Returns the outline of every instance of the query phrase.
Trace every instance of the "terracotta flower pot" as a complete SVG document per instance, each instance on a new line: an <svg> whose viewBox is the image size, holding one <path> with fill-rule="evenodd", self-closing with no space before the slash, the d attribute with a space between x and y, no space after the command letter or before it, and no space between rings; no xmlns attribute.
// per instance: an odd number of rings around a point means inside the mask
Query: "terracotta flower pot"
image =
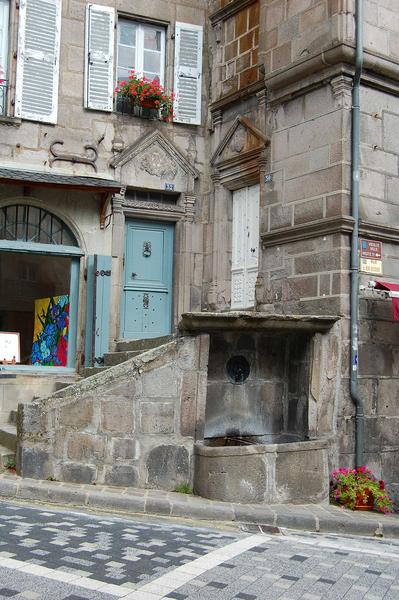
<svg viewBox="0 0 399 600"><path fill-rule="evenodd" d="M354 509L354 510L365 511L369 511L373 510L374 503L374 499L373 495L371 491L366 489L363 494L367 495L367 500L366 501L362 493L358 493L357 495L356 502Z"/></svg>

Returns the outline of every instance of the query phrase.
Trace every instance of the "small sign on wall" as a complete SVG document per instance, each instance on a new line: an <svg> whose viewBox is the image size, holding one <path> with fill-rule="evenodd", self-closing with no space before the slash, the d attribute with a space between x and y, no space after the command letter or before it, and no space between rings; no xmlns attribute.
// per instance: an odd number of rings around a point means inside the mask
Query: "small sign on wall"
<svg viewBox="0 0 399 600"><path fill-rule="evenodd" d="M360 239L360 271L376 275L382 274L382 243L378 241L374 241L370 240Z"/></svg>
<svg viewBox="0 0 399 600"><path fill-rule="evenodd" d="M20 362L20 337L18 332L0 332L0 364L14 364Z"/></svg>

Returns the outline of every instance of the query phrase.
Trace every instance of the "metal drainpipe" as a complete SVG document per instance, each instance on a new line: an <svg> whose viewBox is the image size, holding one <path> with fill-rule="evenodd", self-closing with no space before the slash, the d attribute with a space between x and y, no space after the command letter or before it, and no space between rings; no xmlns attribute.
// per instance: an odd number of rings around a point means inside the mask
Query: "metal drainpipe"
<svg viewBox="0 0 399 600"><path fill-rule="evenodd" d="M351 354L350 377L350 393L356 408L356 428L355 457L356 467L362 466L364 462L364 404L358 393L358 345L359 331L358 318L359 296L359 252L358 248L359 234L359 199L360 169L360 83L363 65L363 0L356 0L356 13L355 17L356 27L356 48L355 73L352 97L352 170L351 174L352 184L352 216L354 220L351 248L351 285L350 308L351 330Z"/></svg>

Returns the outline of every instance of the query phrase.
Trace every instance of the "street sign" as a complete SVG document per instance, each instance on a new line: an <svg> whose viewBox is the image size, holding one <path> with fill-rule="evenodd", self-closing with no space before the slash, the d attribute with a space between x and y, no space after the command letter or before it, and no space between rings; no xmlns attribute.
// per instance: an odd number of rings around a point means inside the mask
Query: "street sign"
<svg viewBox="0 0 399 600"><path fill-rule="evenodd" d="M382 274L382 243L378 241L368 240L364 239L360 239L360 271L370 273L376 275Z"/></svg>

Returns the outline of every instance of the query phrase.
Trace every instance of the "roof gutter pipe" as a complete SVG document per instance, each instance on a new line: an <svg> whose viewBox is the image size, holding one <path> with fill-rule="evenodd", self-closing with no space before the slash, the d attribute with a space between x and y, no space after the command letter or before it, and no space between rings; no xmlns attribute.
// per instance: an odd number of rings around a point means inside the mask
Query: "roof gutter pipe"
<svg viewBox="0 0 399 600"><path fill-rule="evenodd" d="M359 327L358 319L359 303L359 201L360 193L359 189L360 181L360 84L363 66L363 0L356 0L356 13L355 17L356 35L355 74L352 95L352 140L351 153L352 211L354 222L351 245L351 282L350 305L351 337L350 393L356 408L355 459L356 467L362 466L364 462L364 404L358 393L358 349Z"/></svg>

